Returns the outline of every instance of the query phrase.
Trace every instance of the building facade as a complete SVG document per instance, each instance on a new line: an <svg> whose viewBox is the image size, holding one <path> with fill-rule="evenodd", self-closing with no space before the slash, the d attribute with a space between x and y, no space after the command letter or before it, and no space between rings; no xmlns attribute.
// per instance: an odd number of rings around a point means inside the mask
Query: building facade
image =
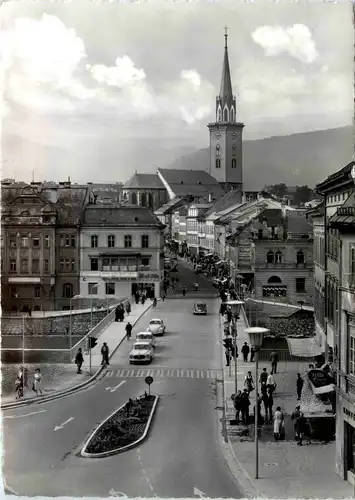
<svg viewBox="0 0 355 500"><path fill-rule="evenodd" d="M226 192L232 189L242 189L243 177L242 173L243 167L242 142L242 135L244 124L237 120L237 112L236 99L233 94L229 64L227 40L227 34L225 34L225 39L224 56L220 92L216 99L216 118L215 122L208 125L210 133L210 168L209 172L220 184Z"/></svg>
<svg viewBox="0 0 355 500"><path fill-rule="evenodd" d="M84 213L80 237L81 245L80 294L84 297L107 298L115 298L120 299L131 296L137 289L144 288L150 291L156 297L160 296L160 290L163 277L164 263L164 227L150 209L141 207L87 205Z"/></svg>
<svg viewBox="0 0 355 500"><path fill-rule="evenodd" d="M168 201L168 194L166 189L161 180L157 174L143 174L135 172L135 173L122 187L121 195L120 199L121 203L130 204L150 208L154 210L158 209Z"/></svg>

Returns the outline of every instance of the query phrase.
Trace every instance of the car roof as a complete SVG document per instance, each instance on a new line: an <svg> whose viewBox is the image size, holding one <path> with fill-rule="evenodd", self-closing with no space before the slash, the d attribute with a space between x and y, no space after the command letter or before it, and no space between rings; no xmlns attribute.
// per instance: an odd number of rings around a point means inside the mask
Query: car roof
<svg viewBox="0 0 355 500"><path fill-rule="evenodd" d="M150 345L150 343L146 341L138 341L134 343L134 346L138 344L141 345L141 344L144 345Z"/></svg>
<svg viewBox="0 0 355 500"><path fill-rule="evenodd" d="M164 320L157 318L153 318L155 319L151 319L150 322L150 323L154 321L158 321L162 322Z"/></svg>
<svg viewBox="0 0 355 500"><path fill-rule="evenodd" d="M201 301L197 302L196 301L194 305L205 305L206 307L206 303Z"/></svg>
<svg viewBox="0 0 355 500"><path fill-rule="evenodd" d="M143 331L136 334L138 335L136 336L141 335L145 335L152 336L152 333L150 332L145 331L145 332Z"/></svg>

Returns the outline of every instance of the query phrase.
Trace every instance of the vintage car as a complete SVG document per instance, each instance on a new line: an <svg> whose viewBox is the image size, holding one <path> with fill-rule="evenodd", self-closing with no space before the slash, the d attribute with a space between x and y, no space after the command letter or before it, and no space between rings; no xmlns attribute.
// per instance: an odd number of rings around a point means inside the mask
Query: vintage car
<svg viewBox="0 0 355 500"><path fill-rule="evenodd" d="M193 314L196 315L207 315L207 307L206 303L202 302L195 302L193 308Z"/></svg>
<svg viewBox="0 0 355 500"><path fill-rule="evenodd" d="M198 264L199 265L196 265L195 269L195 273L197 274L201 274L203 271L203 266Z"/></svg>
<svg viewBox="0 0 355 500"><path fill-rule="evenodd" d="M152 333L156 336L165 334L165 330L166 328L162 319L152 319L149 324L149 327L147 328L147 332L151 332Z"/></svg>
<svg viewBox="0 0 355 500"><path fill-rule="evenodd" d="M154 349L156 345L156 340L154 334L150 332L138 332L136 336L136 342L140 342L141 341L146 342L150 342L150 343Z"/></svg>
<svg viewBox="0 0 355 500"><path fill-rule="evenodd" d="M138 341L133 344L133 347L129 354L129 364L138 363L151 363L154 358L154 351L153 347L149 341Z"/></svg>

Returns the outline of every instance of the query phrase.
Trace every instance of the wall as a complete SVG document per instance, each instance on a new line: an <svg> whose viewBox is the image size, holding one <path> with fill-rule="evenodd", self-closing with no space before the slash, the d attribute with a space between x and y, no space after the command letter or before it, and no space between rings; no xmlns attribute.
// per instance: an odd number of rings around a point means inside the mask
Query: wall
<svg viewBox="0 0 355 500"><path fill-rule="evenodd" d="M80 267L80 232L75 228L58 228L56 236L56 269L57 269L55 285L55 305L57 310L62 310L70 307L70 298L63 296L63 286L66 282L72 284L73 290L73 296L78 295L80 291L79 281ZM61 246L62 239L60 238L67 235L75 237L75 247L69 246ZM60 264L62 259L71 261L69 269L66 269L66 264L64 269L62 269ZM72 268L72 261L76 262L73 270Z"/></svg>

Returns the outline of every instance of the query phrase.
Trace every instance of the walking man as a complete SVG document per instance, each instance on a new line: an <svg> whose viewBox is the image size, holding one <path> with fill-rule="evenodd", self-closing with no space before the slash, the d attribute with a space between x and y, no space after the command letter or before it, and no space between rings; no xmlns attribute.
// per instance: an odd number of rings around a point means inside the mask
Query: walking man
<svg viewBox="0 0 355 500"><path fill-rule="evenodd" d="M231 360L230 352L228 348L225 348L226 365L228 368L230 365L230 358Z"/></svg>
<svg viewBox="0 0 355 500"><path fill-rule="evenodd" d="M267 389L271 391L271 393L275 393L274 392L276 388L276 382L274 377L272 373L270 373L267 378L267 382L266 383Z"/></svg>
<svg viewBox="0 0 355 500"><path fill-rule="evenodd" d="M298 431L297 420L300 416L300 406L296 406L295 410L293 411L291 415L291 419L294 423L294 427L295 437L296 441L298 441L299 437Z"/></svg>
<svg viewBox="0 0 355 500"><path fill-rule="evenodd" d="M82 374L81 369L84 359L83 360L82 348L79 348L75 358L75 363L77 366L77 374Z"/></svg>
<svg viewBox="0 0 355 500"><path fill-rule="evenodd" d="M128 341L131 337L132 330L132 326L130 322L128 322L125 328L126 332L126 335Z"/></svg>
<svg viewBox="0 0 355 500"><path fill-rule="evenodd" d="M120 309L118 305L115 310L115 322L118 322L120 313Z"/></svg>
<svg viewBox="0 0 355 500"><path fill-rule="evenodd" d="M244 342L244 344L241 350L242 354L243 354L243 358L244 362L248 362L248 356L250 349L247 343L248 342Z"/></svg>
<svg viewBox="0 0 355 500"><path fill-rule="evenodd" d="M302 390L304 382L300 374L301 373L297 373L296 385L297 391L297 399L300 400L301 398Z"/></svg>
<svg viewBox="0 0 355 500"><path fill-rule="evenodd" d="M264 403L265 413L265 421L266 423L270 423L272 422L273 414L273 397L272 392L268 389L265 395L263 395L262 399Z"/></svg>
<svg viewBox="0 0 355 500"><path fill-rule="evenodd" d="M101 365L109 365L109 349L106 342L104 342L102 348L101 347L102 360Z"/></svg>
<svg viewBox="0 0 355 500"><path fill-rule="evenodd" d="M242 420L244 425L248 425L249 415L249 407L251 403L250 402L249 395L247 389L244 389L242 395L241 393L240 405L242 417Z"/></svg>
<svg viewBox="0 0 355 500"><path fill-rule="evenodd" d="M277 365L279 360L278 353L275 351L273 351L270 355L271 370L271 374L275 373L276 375L277 371Z"/></svg>
<svg viewBox="0 0 355 500"><path fill-rule="evenodd" d="M266 386L268 375L268 374L265 367L264 369L263 367L263 370L260 375L259 380L260 386L261 384L261 387L264 382Z"/></svg>

